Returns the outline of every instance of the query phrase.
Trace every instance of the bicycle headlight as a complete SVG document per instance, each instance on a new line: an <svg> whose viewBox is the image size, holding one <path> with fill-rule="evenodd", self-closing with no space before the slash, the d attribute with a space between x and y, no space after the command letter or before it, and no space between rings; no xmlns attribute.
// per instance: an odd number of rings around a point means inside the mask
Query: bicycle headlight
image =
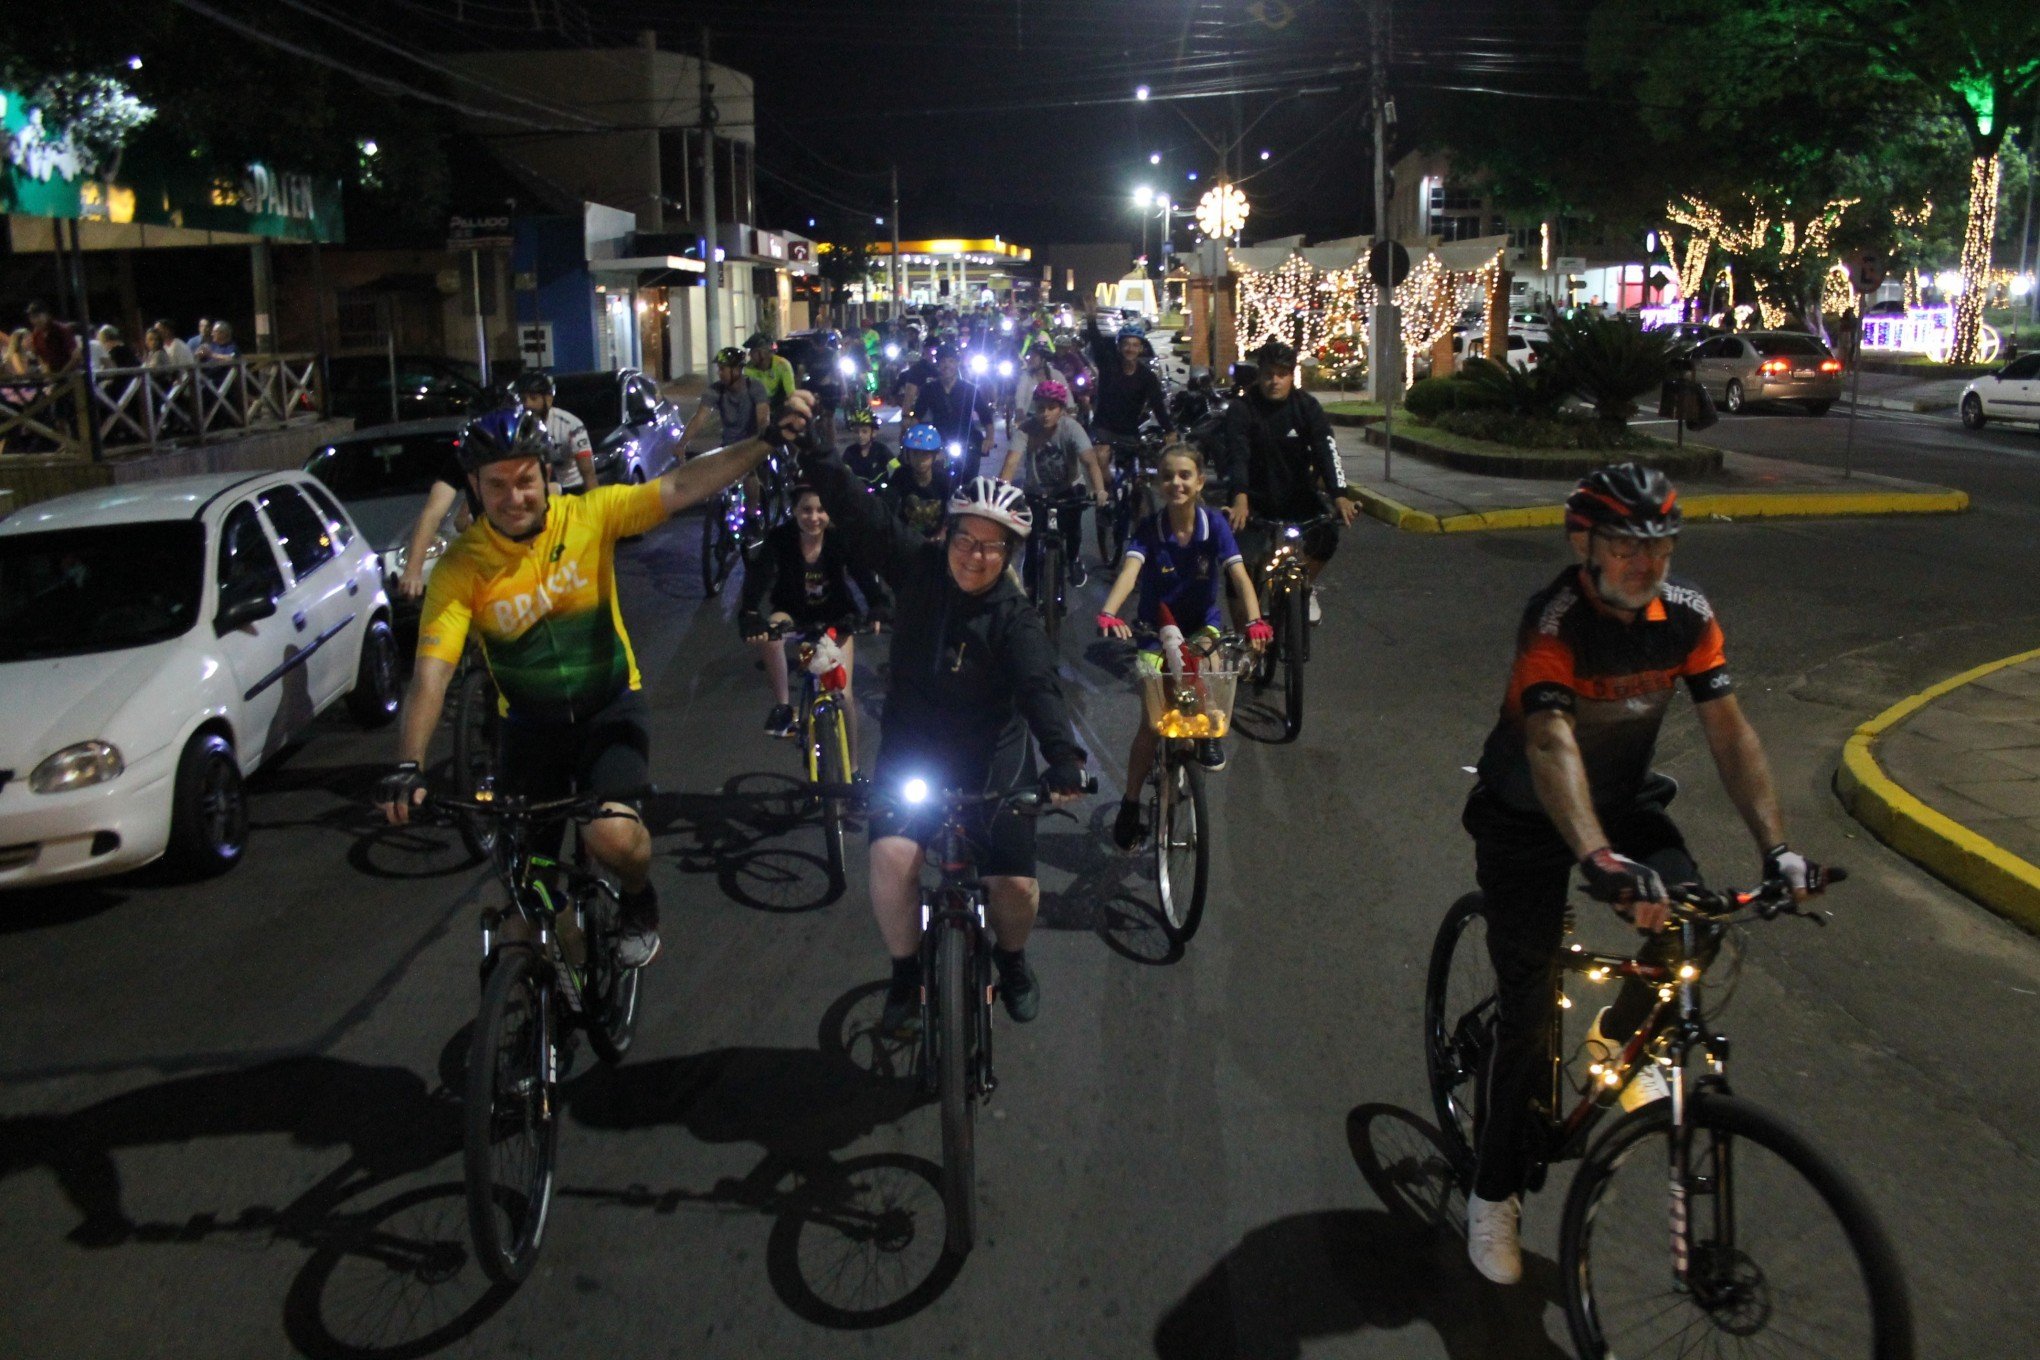
<svg viewBox="0 0 2040 1360"><path fill-rule="evenodd" d="M64 748L50 755L37 765L29 777L29 789L38 794L62 793L109 781L119 776L124 770L124 761L117 748L103 741L91 740Z"/></svg>
<svg viewBox="0 0 2040 1360"><path fill-rule="evenodd" d="M845 376L854 376L858 370L856 362L851 357L845 356L838 359L838 371Z"/></svg>
<svg viewBox="0 0 2040 1360"><path fill-rule="evenodd" d="M960 442L952 441L947 446L948 455L954 458L960 458L963 453L963 448Z"/></svg>
<svg viewBox="0 0 2040 1360"><path fill-rule="evenodd" d="M885 356L889 359L897 359L900 354L900 347L896 344L887 344L884 349Z"/></svg>
<svg viewBox="0 0 2040 1360"><path fill-rule="evenodd" d="M1012 360L1002 360L999 364L998 369L999 375L1004 378L1009 378L1014 376L1015 368Z"/></svg>
<svg viewBox="0 0 2040 1360"><path fill-rule="evenodd" d="M988 361L981 352L970 356L969 366L973 375L981 376L988 370Z"/></svg>
<svg viewBox="0 0 2040 1360"><path fill-rule="evenodd" d="M1285 531L1285 538L1290 539L1298 539L1301 535L1300 529L1294 526L1290 526Z"/></svg>
<svg viewBox="0 0 2040 1360"><path fill-rule="evenodd" d="M915 777L906 781L902 788L902 798L909 804L918 805L926 803L929 796L929 786L924 778Z"/></svg>

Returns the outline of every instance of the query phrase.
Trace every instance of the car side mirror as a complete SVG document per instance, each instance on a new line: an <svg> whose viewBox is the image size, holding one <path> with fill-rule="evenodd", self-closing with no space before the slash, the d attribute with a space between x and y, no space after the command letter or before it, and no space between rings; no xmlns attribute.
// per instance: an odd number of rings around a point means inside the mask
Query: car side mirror
<svg viewBox="0 0 2040 1360"><path fill-rule="evenodd" d="M248 578L230 583L224 588L215 623L216 634L221 636L274 615L278 612L276 599L260 578Z"/></svg>

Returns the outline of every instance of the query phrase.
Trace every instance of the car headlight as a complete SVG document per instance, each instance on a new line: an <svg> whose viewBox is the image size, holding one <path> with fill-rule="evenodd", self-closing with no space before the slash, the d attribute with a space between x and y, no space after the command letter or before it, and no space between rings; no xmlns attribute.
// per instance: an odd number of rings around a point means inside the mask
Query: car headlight
<svg viewBox="0 0 2040 1360"><path fill-rule="evenodd" d="M845 356L838 359L838 371L845 376L854 376L858 370L858 366L852 358Z"/></svg>
<svg viewBox="0 0 2040 1360"><path fill-rule="evenodd" d="M69 746L47 757L30 773L29 786L34 793L45 794L65 792L105 782L117 777L125 770L124 762L119 750L107 742L92 740Z"/></svg>

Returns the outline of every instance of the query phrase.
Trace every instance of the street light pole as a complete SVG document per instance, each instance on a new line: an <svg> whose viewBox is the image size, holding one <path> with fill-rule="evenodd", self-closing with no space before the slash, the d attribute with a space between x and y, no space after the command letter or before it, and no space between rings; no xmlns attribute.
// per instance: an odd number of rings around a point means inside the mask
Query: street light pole
<svg viewBox="0 0 2040 1360"><path fill-rule="evenodd" d="M895 320L904 309L903 269L900 253L900 228L899 221L900 205L896 162L891 168L891 210L889 218L892 234L891 271L893 299L891 314Z"/></svg>
<svg viewBox="0 0 2040 1360"><path fill-rule="evenodd" d="M699 115L703 150L703 184L702 207L704 281L706 289L704 314L707 363L706 371L713 373L714 356L720 347L721 327L721 269L719 261L715 175L715 111L710 73L710 31L705 25L701 31Z"/></svg>

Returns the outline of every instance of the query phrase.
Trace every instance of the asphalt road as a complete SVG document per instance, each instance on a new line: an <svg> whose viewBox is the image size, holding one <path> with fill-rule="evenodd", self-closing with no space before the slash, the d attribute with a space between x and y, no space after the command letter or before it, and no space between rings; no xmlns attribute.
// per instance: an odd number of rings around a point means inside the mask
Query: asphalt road
<svg viewBox="0 0 2040 1360"><path fill-rule="evenodd" d="M1516 611L1562 560L1556 534L1404 535L1362 520L1328 574L1304 736L1287 747L1240 739L1215 787L1218 887L1203 933L1173 958L1137 907L1138 874L1103 841L1109 795L1043 827L1042 1018L999 1030L1000 1089L980 1127L984 1241L961 1268L940 1261L936 1114L906 1085L860 1067L883 966L856 858L842 899L827 898L816 829L775 818L767 800L794 760L758 730L768 698L721 601L700 598L690 519L627 549L619 575L654 717L656 859L668 949L649 974L639 1045L613 1074L583 1056L569 1083L555 1216L536 1275L515 1293L491 1292L465 1254L455 1085L475 996L476 912L493 891L446 833L374 828L362 799L393 742L333 719L252 784L255 842L243 867L209 886L137 878L0 901L0 1195L0 1354L23 1357L774 1356L1532 1356L1564 1354L1555 1235L1567 1166L1527 1210L1527 1283L1506 1291L1479 1281L1452 1236L1405 1207L1430 1192L1418 1012L1435 922L1472 876L1457 809L1500 693ZM1739 691L1769 745L1796 844L1854 869L1825 931L1787 922L1753 929L1731 1009L1737 1089L1790 1117L1857 1176L1894 1234L1911 1278L1925 1356L2029 1356L2040 1322L2028 1261L2040 1118L2030 1040L2040 1008L2040 946L1868 839L1831 796L1840 743L1863 717L1961 667L2034 645L2035 439L1878 415L1858 429L1863 467L1965 486L1978 508L1950 519L1699 525L1684 537L1676 570L1706 586L1724 620ZM1758 869L1681 704L1668 723L1660 763L1686 786L1676 812L1716 881L1752 880ZM1072 629L1063 656L1081 731L1114 791L1137 707L1102 647ZM1840 419L1725 418L1714 438L1819 459L1839 449ZM876 1246L840 1231L853 1186L896 1205ZM859 654L867 705L882 693L882 643Z"/></svg>

